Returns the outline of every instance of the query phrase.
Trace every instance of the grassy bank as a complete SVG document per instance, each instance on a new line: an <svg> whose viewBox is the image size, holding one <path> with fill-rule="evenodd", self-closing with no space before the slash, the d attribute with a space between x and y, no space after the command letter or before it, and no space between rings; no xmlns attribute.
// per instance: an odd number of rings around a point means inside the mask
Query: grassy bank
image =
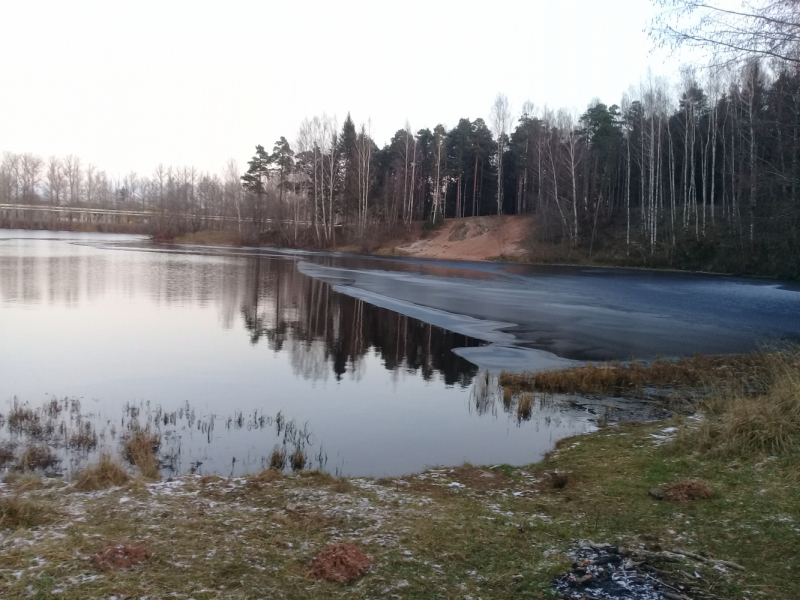
<svg viewBox="0 0 800 600"><path fill-rule="evenodd" d="M0 595L4 598L163 598L173 593L186 598L550 598L553 577L570 569L572 560L565 555L581 538L614 544L652 555L651 566L688 598L800 598L800 583L794 574L800 564L800 433L800 364L797 353L777 354L761 372L759 385L720 385L702 403L700 415L647 424L622 423L562 441L543 462L519 468L508 466L438 468L407 477L378 480L361 478L341 479L314 471L288 476L272 471L240 478L186 476L173 481L149 483L140 476L90 493L71 482L14 477L0 489ZM373 560L368 574L348 585L312 579L306 566L328 544L339 541L356 543ZM90 558L110 542L139 543L147 551L142 565L119 571L98 571ZM681 494L694 486L706 492L691 500ZM687 555L664 554L675 549Z"/></svg>

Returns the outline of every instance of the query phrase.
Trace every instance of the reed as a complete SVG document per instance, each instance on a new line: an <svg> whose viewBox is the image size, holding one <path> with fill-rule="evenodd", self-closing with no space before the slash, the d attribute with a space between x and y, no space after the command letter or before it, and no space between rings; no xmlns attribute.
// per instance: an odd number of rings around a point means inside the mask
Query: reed
<svg viewBox="0 0 800 600"><path fill-rule="evenodd" d="M51 451L49 447L42 445L32 445L27 447L20 457L18 463L18 469L24 470L46 469L56 464L59 460L55 454Z"/></svg>
<svg viewBox="0 0 800 600"><path fill-rule="evenodd" d="M15 455L14 452L14 446L9 440L4 442L0 443L0 468L4 467L8 463L14 460Z"/></svg>
<svg viewBox="0 0 800 600"><path fill-rule="evenodd" d="M156 433L151 433L146 430L139 429L133 432L124 444L123 453L126 459L136 467L140 475L145 479L155 481L161 478L158 461L155 456L155 452L160 445L160 435Z"/></svg>
<svg viewBox="0 0 800 600"><path fill-rule="evenodd" d="M770 351L745 355L715 356L696 355L691 358L682 358L678 360L658 359L647 365L633 360L628 364L614 363L599 365L589 364L564 370L518 373L502 372L499 378L500 385L513 391L527 390L551 393L594 394L621 394L641 391L646 387L695 387L709 385L728 385L733 381L739 381L749 385L761 383L770 370L770 365L775 354Z"/></svg>
<svg viewBox="0 0 800 600"><path fill-rule="evenodd" d="M86 467L77 476L74 483L74 489L82 492L93 491L127 484L132 478L123 467L107 453L102 453L97 464Z"/></svg>
<svg viewBox="0 0 800 600"><path fill-rule="evenodd" d="M533 394L524 392L526 393L520 393L517 406L517 416L519 421L531 419L531 417L534 398Z"/></svg>
<svg viewBox="0 0 800 600"><path fill-rule="evenodd" d="M270 464L269 468L275 471L282 471L285 467L287 458L286 451L282 449L276 447L273 451L270 456Z"/></svg>
<svg viewBox="0 0 800 600"><path fill-rule="evenodd" d="M299 471L303 470L306 464L306 455L302 450L298 449L291 455L290 460L290 464L293 471Z"/></svg>

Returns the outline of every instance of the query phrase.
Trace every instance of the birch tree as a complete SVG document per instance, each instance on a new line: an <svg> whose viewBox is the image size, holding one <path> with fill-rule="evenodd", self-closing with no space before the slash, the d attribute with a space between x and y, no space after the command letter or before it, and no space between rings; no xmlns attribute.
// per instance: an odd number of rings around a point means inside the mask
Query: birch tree
<svg viewBox="0 0 800 600"><path fill-rule="evenodd" d="M497 215L502 214L503 198L503 158L507 136L513 119L509 102L506 96L502 93L498 93L492 106L490 113L490 123L497 142L497 153L496 157L497 163Z"/></svg>

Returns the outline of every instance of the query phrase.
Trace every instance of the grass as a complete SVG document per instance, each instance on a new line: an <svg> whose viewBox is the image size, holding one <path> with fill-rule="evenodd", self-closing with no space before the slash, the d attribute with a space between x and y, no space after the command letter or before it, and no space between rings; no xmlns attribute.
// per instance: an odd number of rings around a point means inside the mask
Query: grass
<svg viewBox="0 0 800 600"><path fill-rule="evenodd" d="M800 501L791 477L800 462L796 456L735 461L708 454L676 453L679 442L657 444L655 436L668 427L688 427L686 420L676 418L669 422L646 424L625 423L562 442L543 462L523 467L500 466L492 469L467 465L377 482L366 479L341 480L312 470L285 477L272 470L247 478L187 476L168 484L154 483L137 489L127 486L100 495L45 489L28 492L36 502L59 502L74 518L64 525L39 525L38 535L0 549L0 593L4 598L51 597L53 590L61 590L60 598L167 596L175 591L198 599L223 597L248 598L267 589L274 598L369 598L397 595L408 598L472 597L495 598L548 598L551 579L571 566L564 554L580 538L654 551L674 547L741 564L748 570L721 572L711 564L688 559L661 565L667 577L709 595L689 593L692 598L732 598L760 591L770 598L797 598L800 588L792 573L800 566ZM334 542L353 542L373 560L371 570L350 586L308 579L307 566L322 549ZM87 558L111 542L145 544L154 554L142 566L126 571L95 572L86 580ZM702 482L716 492L712 498L656 501L646 492L653 487L665 488L684 479ZM697 571L704 579L684 577Z"/></svg>
<svg viewBox="0 0 800 600"><path fill-rule="evenodd" d="M275 448L270 456L270 469L277 471L281 471L285 468L287 457L285 449Z"/></svg>
<svg viewBox="0 0 800 600"><path fill-rule="evenodd" d="M131 477L123 467L108 454L105 453L101 455L97 464L87 467L80 472L76 478L74 484L74 489L83 492L105 489L111 487L124 485L130 482Z"/></svg>
<svg viewBox="0 0 800 600"><path fill-rule="evenodd" d="M14 527L37 527L8 538L0 550L0 594L3 598L54 597L65 599L183 595L197 599L262 597L301 598L552 598L551 580L571 568L572 559L565 555L582 538L655 554L678 549L686 555L657 564L660 574L695 600L752 597L790 600L800 597L800 581L794 576L800 565L800 450L794 430L798 372L797 353L786 352L774 358L758 378L720 380L701 404L699 419L680 416L657 423L618 422L586 435L562 440L541 462L525 466L462 466L376 481L365 478L340 479L319 471L303 471L287 476L269 469L255 476L236 478L188 475L168 483L130 483L103 493L66 493L50 485L22 493L0 488L0 498L5 504L22 503ZM332 543L354 543L372 560L370 570L350 585L309 579L308 564ZM153 554L143 565L124 571L93 571L87 558L112 542L145 545ZM30 502L47 506L57 502L72 518L61 522L31 518ZM708 560L705 556L742 565L744 572ZM665 491L662 501L647 493L654 489ZM749 422L756 433L736 433Z"/></svg>
<svg viewBox="0 0 800 600"><path fill-rule="evenodd" d="M554 371L517 373L502 372L499 381L504 390L518 391L523 390L553 393L588 394L621 394L641 391L648 386L660 388L671 387L686 387L715 386L735 384L740 386L762 382L772 373L776 353L763 353L744 355L709 356L700 355L676 360L658 359L649 364L643 364L633 360L628 364L615 363L604 365L589 365Z"/></svg>
<svg viewBox="0 0 800 600"><path fill-rule="evenodd" d="M78 430L70 436L69 443L70 447L77 449L90 450L96 448L98 441L98 437L92 426L88 421L78 428Z"/></svg>
<svg viewBox="0 0 800 600"><path fill-rule="evenodd" d="M136 429L126 440L123 447L123 454L127 461L135 466L140 475L147 480L155 481L160 479L160 473L159 464L155 456L155 453L160 445L161 438L159 434L143 429Z"/></svg>
<svg viewBox="0 0 800 600"><path fill-rule="evenodd" d="M26 472L21 473L12 471L5 475L3 482L10 485L14 491L19 493L27 491L40 489L46 486L40 477L32 473Z"/></svg>
<svg viewBox="0 0 800 600"><path fill-rule="evenodd" d="M800 452L800 352L796 347L786 351L771 353L762 371L760 379L747 385L735 380L731 385L718 385L714 394L700 403L701 419L699 425L682 429L678 442L680 450L695 452L723 457L740 457L793 455Z"/></svg>
<svg viewBox="0 0 800 600"><path fill-rule="evenodd" d="M0 497L0 529L16 529L33 527L53 522L56 512L48 505L17 494L13 496Z"/></svg>
<svg viewBox="0 0 800 600"><path fill-rule="evenodd" d="M301 471L304 469L306 462L306 455L302 450L298 449L290 456L290 464L293 471Z"/></svg>
<svg viewBox="0 0 800 600"><path fill-rule="evenodd" d="M530 419L533 405L534 398L533 394L527 393L522 393L519 397L517 407L517 416L519 421Z"/></svg>
<svg viewBox="0 0 800 600"><path fill-rule="evenodd" d="M19 404L15 398L14 404L8 415L7 421L9 430L13 432L19 432L24 433L32 437L41 437L44 431L40 421L39 415L28 407Z"/></svg>
<svg viewBox="0 0 800 600"><path fill-rule="evenodd" d="M175 243L197 244L206 245L216 245L235 246L240 244L240 236L238 232L233 230L203 230L193 233L186 233L174 238Z"/></svg>

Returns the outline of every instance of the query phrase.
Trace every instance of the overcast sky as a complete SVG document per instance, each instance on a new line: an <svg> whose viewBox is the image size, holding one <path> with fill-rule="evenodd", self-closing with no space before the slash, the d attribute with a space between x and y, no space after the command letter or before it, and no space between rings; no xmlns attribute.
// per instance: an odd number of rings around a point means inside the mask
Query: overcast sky
<svg viewBox="0 0 800 600"><path fill-rule="evenodd" d="M281 134L293 142L302 119L327 112L342 121L349 110L356 124L371 118L374 139L382 146L408 118L414 130L442 123L451 128L461 117L486 119L496 93L505 92L516 112L527 99L537 106L570 107L582 112L595 96L612 105L651 68L654 74L674 75L679 63L664 53L650 54L651 44L643 30L654 12L650 0L621 0L613 3L590 0L525 1L407 0L396 2L327 0L285 1L74 1L9 0L0 4L0 150L62 156L73 153L115 175L132 170L149 175L158 163L219 172L228 158L236 158L243 168L258 143L270 148Z"/></svg>

